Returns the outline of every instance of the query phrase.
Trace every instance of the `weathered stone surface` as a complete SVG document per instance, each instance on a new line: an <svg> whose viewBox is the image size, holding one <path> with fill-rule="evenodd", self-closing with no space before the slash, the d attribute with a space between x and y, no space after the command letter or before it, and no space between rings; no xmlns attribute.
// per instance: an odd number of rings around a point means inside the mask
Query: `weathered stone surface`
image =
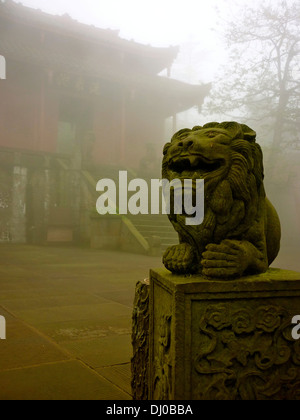
<svg viewBox="0 0 300 420"><path fill-rule="evenodd" d="M133 347L132 370L132 395L134 400L148 400L149 364L149 293L150 291L149 282L145 280L145 281L137 283L134 305L133 318L132 343Z"/></svg>
<svg viewBox="0 0 300 420"><path fill-rule="evenodd" d="M231 281L211 281L201 276L176 276L163 269L151 272L150 289L150 357L149 400L295 400L300 399L300 341L292 340L292 318L300 312L300 274L284 270L270 269L266 273Z"/></svg>
<svg viewBox="0 0 300 420"><path fill-rule="evenodd" d="M196 197L195 184L197 179L205 180L205 214L203 224L196 226L187 226L185 210L179 215L171 208L170 220L179 235L180 244L169 248L164 255L164 263L167 269L176 274L188 274L201 273L210 278L228 279L265 272L277 256L280 246L281 229L279 219L273 206L266 198L263 182L264 178L263 157L260 146L256 142L256 134L250 127L234 122L212 123L179 131L164 148L163 178L172 181L176 179L183 180L191 179L195 182L193 186L194 202Z"/></svg>

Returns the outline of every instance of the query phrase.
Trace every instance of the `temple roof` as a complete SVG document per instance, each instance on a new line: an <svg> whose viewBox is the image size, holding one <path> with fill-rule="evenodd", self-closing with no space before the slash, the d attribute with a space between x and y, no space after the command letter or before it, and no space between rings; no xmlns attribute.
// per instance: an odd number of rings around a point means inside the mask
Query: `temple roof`
<svg viewBox="0 0 300 420"><path fill-rule="evenodd" d="M15 26L15 30L20 31L24 25L39 30L44 34L48 33L59 38L73 38L74 41L79 41L100 46L107 47L113 50L117 50L130 55L138 55L140 59L144 60L146 65L153 69L156 74L171 66L177 56L179 51L179 47L154 47L119 38L119 30L105 29L81 23L73 19L68 15L52 15L45 12L18 4L11 0L6 0L3 4L0 0L0 21L5 21Z"/></svg>
<svg viewBox="0 0 300 420"><path fill-rule="evenodd" d="M140 44L120 38L118 31L98 28L77 22L68 16L55 16L16 3L9 0L4 3L0 3L0 54L15 62L41 66L52 70L105 80L128 87L132 90L146 92L162 111L165 116L172 115L195 106L201 107L205 97L209 93L210 85L192 85L158 75L162 70L170 68L179 51L178 47L159 48Z"/></svg>

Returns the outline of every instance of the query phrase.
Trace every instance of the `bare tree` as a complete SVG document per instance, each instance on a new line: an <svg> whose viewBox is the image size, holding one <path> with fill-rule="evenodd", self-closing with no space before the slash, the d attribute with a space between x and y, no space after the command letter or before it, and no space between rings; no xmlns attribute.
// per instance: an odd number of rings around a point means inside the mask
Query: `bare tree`
<svg viewBox="0 0 300 420"><path fill-rule="evenodd" d="M265 126L267 133L271 133L272 149L275 150L281 148L283 142L300 147L300 115L299 111L300 95L300 2L296 0L284 0L277 2L273 0L268 4L245 7L232 17L226 26L225 35L226 44L230 52L230 58L218 80L214 84L211 96L206 105L206 112L242 118L246 122L256 121L261 127Z"/></svg>

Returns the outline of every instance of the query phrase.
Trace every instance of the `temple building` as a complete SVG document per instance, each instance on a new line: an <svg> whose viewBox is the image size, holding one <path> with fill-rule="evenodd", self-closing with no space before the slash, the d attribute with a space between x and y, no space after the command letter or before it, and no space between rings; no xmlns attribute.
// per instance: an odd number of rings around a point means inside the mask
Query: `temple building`
<svg viewBox="0 0 300 420"><path fill-rule="evenodd" d="M6 80L0 80L0 241L42 243L61 240L61 226L65 226L65 240L88 241L87 224L88 213L95 202L95 185L100 176L113 177L117 170L126 169L135 174L156 156L160 156L164 138L165 120L172 116L176 122L176 114L196 106L200 108L210 89L210 85L191 85L171 79L168 75L179 51L178 47L160 48L143 45L120 38L118 31L98 28L77 22L68 16L55 16L17 4L10 0L0 3L0 54L6 59Z"/></svg>

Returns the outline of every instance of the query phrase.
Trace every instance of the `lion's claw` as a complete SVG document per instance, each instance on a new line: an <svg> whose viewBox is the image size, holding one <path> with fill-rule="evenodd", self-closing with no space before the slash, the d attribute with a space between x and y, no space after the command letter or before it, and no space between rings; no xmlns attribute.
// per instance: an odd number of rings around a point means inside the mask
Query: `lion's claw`
<svg viewBox="0 0 300 420"><path fill-rule="evenodd" d="M207 246L206 251L202 255L203 258L201 262L203 268L202 272L206 277L225 278L241 276L247 267L248 263L247 251L243 242L232 240L225 240L220 244L212 244Z"/></svg>
<svg viewBox="0 0 300 420"><path fill-rule="evenodd" d="M182 244L173 246L167 249L165 253L163 258L163 262L167 269L173 273L178 274L196 273L198 271L197 262L197 258L196 253L191 245L184 243Z"/></svg>

